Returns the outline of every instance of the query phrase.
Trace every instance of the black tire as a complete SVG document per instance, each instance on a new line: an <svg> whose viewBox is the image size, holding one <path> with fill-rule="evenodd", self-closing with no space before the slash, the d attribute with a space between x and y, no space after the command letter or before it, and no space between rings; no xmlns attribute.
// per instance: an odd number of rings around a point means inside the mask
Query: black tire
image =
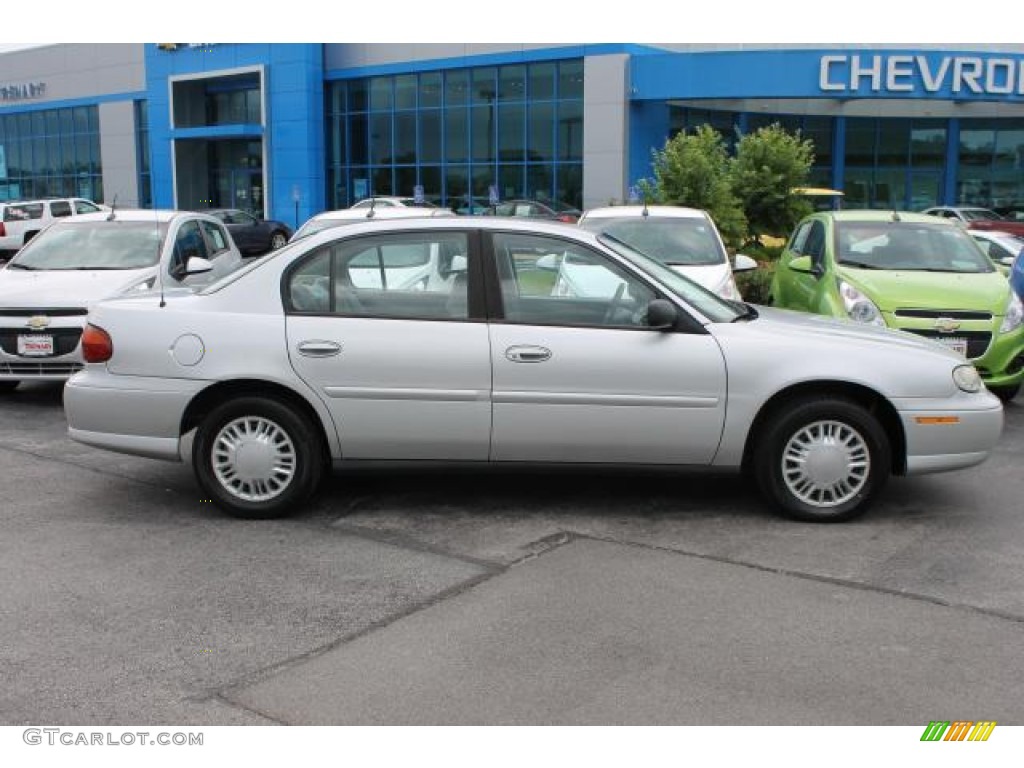
<svg viewBox="0 0 1024 768"><path fill-rule="evenodd" d="M221 403L204 418L198 428L193 445L193 466L198 482L208 498L232 516L251 519L268 519L295 514L315 491L321 478L324 463L320 436L305 416L289 405L278 400L257 396L244 396ZM228 445L232 440L241 448L247 449L248 458L240 466L237 462L239 452Z"/></svg>
<svg viewBox="0 0 1024 768"><path fill-rule="evenodd" d="M989 390L998 397L1003 403L1007 403L1013 400L1019 393L1021 386L1022 385L1019 384L1007 387L994 387Z"/></svg>
<svg viewBox="0 0 1024 768"><path fill-rule="evenodd" d="M287 237L283 231L277 230L271 234L270 241L270 250L276 250L284 246L287 242Z"/></svg>
<svg viewBox="0 0 1024 768"><path fill-rule="evenodd" d="M2 380L0 383L0 393L5 393L13 391L18 386L20 382L16 380Z"/></svg>
<svg viewBox="0 0 1024 768"><path fill-rule="evenodd" d="M862 407L846 399L822 396L812 399L791 403L771 416L762 427L755 443L752 463L755 477L763 494L783 515L797 520L817 522L838 522L851 519L863 513L888 479L891 471L891 449L887 435L875 417ZM814 465L808 468L803 461L809 454ZM805 450L801 457L801 442Z"/></svg>

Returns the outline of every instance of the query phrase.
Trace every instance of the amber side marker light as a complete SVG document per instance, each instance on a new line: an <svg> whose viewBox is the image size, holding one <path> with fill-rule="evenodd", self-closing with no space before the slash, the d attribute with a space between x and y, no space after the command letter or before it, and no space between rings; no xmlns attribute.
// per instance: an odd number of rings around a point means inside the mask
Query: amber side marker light
<svg viewBox="0 0 1024 768"><path fill-rule="evenodd" d="M113 347L111 338L105 330L91 324L87 324L83 332L81 340L82 351L84 360L89 363L99 363L108 361L113 355Z"/></svg>
<svg viewBox="0 0 1024 768"><path fill-rule="evenodd" d="M956 416L921 416L915 417L915 421L919 424L956 424L960 422L960 418Z"/></svg>

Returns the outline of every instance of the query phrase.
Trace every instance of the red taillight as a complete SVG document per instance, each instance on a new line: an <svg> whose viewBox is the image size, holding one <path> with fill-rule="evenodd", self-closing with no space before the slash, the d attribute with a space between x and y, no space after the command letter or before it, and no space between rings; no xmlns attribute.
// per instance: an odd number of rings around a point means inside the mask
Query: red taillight
<svg viewBox="0 0 1024 768"><path fill-rule="evenodd" d="M6 236L6 233L4 225L1 221L0 224L0 237L5 236Z"/></svg>
<svg viewBox="0 0 1024 768"><path fill-rule="evenodd" d="M89 363L95 363L106 362L113 356L113 347L111 338L105 330L91 324L87 324L81 338L82 351L84 360Z"/></svg>
<svg viewBox="0 0 1024 768"><path fill-rule="evenodd" d="M562 222L569 223L576 223L577 219L573 216L569 214L561 214L557 216L557 220Z"/></svg>

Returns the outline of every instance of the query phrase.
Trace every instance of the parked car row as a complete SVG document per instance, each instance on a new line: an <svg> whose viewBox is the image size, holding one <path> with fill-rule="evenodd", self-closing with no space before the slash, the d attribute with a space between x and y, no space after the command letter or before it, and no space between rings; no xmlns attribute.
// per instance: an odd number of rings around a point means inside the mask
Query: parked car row
<svg viewBox="0 0 1024 768"><path fill-rule="evenodd" d="M375 205L317 215L265 257L244 262L223 218L191 212L118 211L72 217L40 232L0 273L0 381L7 390L24 378L68 379L64 400L72 439L105 449L179 462L190 437L194 472L205 495L234 516L271 517L298 512L331 465L365 461L679 466L746 471L778 511L801 520L837 521L861 514L891 476L969 467L987 458L1002 430L1002 406L985 385L1005 398L1024 375L1022 310L1002 276L961 228L929 216L851 212L823 212L802 222L788 243L772 290L778 304L804 310L799 313L742 303L731 272L755 266L746 256L729 257L711 218L701 210L630 206L587 211L574 226L525 216L463 218L441 209Z"/></svg>

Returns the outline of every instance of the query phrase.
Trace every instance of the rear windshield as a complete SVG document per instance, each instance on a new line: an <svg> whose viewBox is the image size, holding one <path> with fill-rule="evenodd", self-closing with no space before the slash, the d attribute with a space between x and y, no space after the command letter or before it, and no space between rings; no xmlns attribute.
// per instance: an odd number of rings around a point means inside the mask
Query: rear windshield
<svg viewBox="0 0 1024 768"><path fill-rule="evenodd" d="M707 219L700 217L691 218L673 217L641 216L639 217L601 218L586 219L579 223L581 227L597 233L604 233L663 264L693 266L722 264L726 262L726 255L718 237Z"/></svg>
<svg viewBox="0 0 1024 768"><path fill-rule="evenodd" d="M26 244L10 263L13 267L30 270L124 270L145 268L157 264L166 233L166 225L155 222L104 221L86 222L59 222L46 229Z"/></svg>
<svg viewBox="0 0 1024 768"><path fill-rule="evenodd" d="M836 223L838 264L864 269L969 273L993 272L995 268L973 240L962 228L943 223L874 221L848 222Z"/></svg>
<svg viewBox="0 0 1024 768"><path fill-rule="evenodd" d="M12 204L5 207L3 220L7 222L16 221L25 221L39 219L43 216L43 203L32 203L30 204Z"/></svg>

